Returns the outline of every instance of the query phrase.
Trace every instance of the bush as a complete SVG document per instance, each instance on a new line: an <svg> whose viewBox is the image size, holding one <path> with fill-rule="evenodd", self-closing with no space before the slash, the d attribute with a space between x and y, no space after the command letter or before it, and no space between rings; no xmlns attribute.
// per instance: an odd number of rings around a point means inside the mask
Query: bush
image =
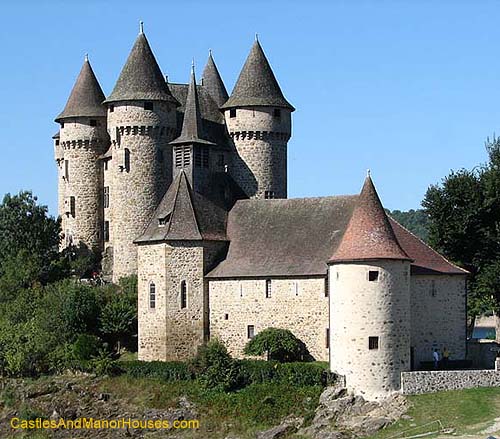
<svg viewBox="0 0 500 439"><path fill-rule="evenodd" d="M103 348L103 344L101 340L96 336L89 334L80 334L77 338L72 347L73 349L73 354L75 359L81 361L86 361L91 359L99 355L99 353Z"/></svg>
<svg viewBox="0 0 500 439"><path fill-rule="evenodd" d="M304 343L299 339L289 330L277 328L267 328L259 333L245 345L244 353L247 355L259 356L267 354L268 360L275 360L281 362L306 361L311 361L312 358Z"/></svg>
<svg viewBox="0 0 500 439"><path fill-rule="evenodd" d="M134 378L150 378L159 379L165 381L171 381L190 380L194 378L193 374L189 369L187 363L181 362L164 362L156 361L152 362L134 361L122 361L118 363L121 371Z"/></svg>
<svg viewBox="0 0 500 439"><path fill-rule="evenodd" d="M199 347L197 355L190 364L190 369L206 389L211 389L219 391L226 391L233 390L238 387L239 381L239 371L237 362L232 359L225 346L219 341L215 339Z"/></svg>

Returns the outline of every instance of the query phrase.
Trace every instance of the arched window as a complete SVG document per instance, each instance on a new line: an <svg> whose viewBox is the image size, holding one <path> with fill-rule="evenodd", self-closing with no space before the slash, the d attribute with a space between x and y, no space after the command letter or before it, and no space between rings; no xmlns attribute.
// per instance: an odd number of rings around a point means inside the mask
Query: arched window
<svg viewBox="0 0 500 439"><path fill-rule="evenodd" d="M180 293L181 293L180 301L180 305L182 309L187 307L187 284L185 280L184 280L182 281L181 282L181 289Z"/></svg>
<svg viewBox="0 0 500 439"><path fill-rule="evenodd" d="M154 309L156 306L156 289L155 284L151 282L149 288L149 305L151 309Z"/></svg>

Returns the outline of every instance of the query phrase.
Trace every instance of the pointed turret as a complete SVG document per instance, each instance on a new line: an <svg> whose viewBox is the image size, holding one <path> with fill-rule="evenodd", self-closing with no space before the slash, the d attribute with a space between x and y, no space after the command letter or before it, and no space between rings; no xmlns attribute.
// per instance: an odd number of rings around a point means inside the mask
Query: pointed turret
<svg viewBox="0 0 500 439"><path fill-rule="evenodd" d="M203 81L203 86L207 88L208 92L220 108L229 98L226 88L219 72L212 56L212 52L209 50L209 56L205 67L203 73L202 77Z"/></svg>
<svg viewBox="0 0 500 439"><path fill-rule="evenodd" d="M213 144L213 143L205 139L203 128L196 81L194 69L194 64L191 70L191 74L187 97L185 105L184 119L181 133L178 138L171 142L171 144L192 144L194 143Z"/></svg>
<svg viewBox="0 0 500 439"><path fill-rule="evenodd" d="M249 55L243 67L229 100L220 108L227 109L238 107L260 106L285 108L294 111L294 107L285 99L268 61L257 38L253 45Z"/></svg>
<svg viewBox="0 0 500 439"><path fill-rule="evenodd" d="M64 109L57 117L54 121L58 122L65 118L84 117L93 117L106 116L106 109L102 104L105 98L104 94L93 71L87 56L86 56L83 65Z"/></svg>
<svg viewBox="0 0 500 439"><path fill-rule="evenodd" d="M156 100L172 102L178 104L172 95L163 76L156 60L146 37L141 28L140 32L111 94L106 101L106 103L130 100Z"/></svg>
<svg viewBox="0 0 500 439"><path fill-rule="evenodd" d="M347 228L340 244L330 260L331 263L335 263L347 261L354 261L384 259L403 260L410 260L410 259L398 242L375 188L369 173L366 178L355 208Z"/></svg>

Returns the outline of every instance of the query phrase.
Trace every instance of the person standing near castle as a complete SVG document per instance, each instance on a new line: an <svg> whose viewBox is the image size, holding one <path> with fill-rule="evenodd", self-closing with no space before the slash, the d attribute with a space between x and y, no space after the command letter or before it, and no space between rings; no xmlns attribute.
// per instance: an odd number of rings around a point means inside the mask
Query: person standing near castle
<svg viewBox="0 0 500 439"><path fill-rule="evenodd" d="M438 348L436 348L433 353L434 365L434 369L438 369L439 359L439 353L437 349Z"/></svg>
<svg viewBox="0 0 500 439"><path fill-rule="evenodd" d="M445 347L444 347L442 355L442 360L443 368L447 369L448 367L448 363L450 354L447 348Z"/></svg>

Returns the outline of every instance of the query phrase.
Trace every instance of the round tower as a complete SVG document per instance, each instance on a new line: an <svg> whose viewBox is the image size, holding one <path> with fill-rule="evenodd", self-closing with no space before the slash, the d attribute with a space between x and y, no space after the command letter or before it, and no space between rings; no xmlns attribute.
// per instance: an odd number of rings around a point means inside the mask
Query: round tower
<svg viewBox="0 0 500 439"><path fill-rule="evenodd" d="M60 124L59 138L55 138L55 150L59 168L59 196L64 198L59 200L59 214L62 219L62 230L65 237L62 246L82 243L97 251L102 250L102 209L101 200L102 174L99 159L108 146L109 142L106 126L106 111L102 103L105 97L89 62L87 56L63 112L54 120Z"/></svg>
<svg viewBox="0 0 500 439"><path fill-rule="evenodd" d="M224 112L227 127L234 144L236 152L230 170L231 175L250 198L287 198L287 143L291 136L291 114L294 110L293 106L285 99L268 61L257 38L237 80L230 98L221 108Z"/></svg>
<svg viewBox="0 0 500 439"><path fill-rule="evenodd" d="M331 370L345 377L347 388L369 400L378 399L401 389L401 372L410 370L410 259L399 245L369 175L358 199L351 218L340 244L329 262L330 308L330 362Z"/></svg>
<svg viewBox="0 0 500 439"><path fill-rule="evenodd" d="M111 152L112 158L108 166L111 176L109 203L110 236L113 258L113 280L118 281L121 277L137 273L137 250L133 241L142 234L170 183L172 170L172 161L171 148L167 145L176 135L176 108L179 104L171 94L141 27L141 31L123 68L112 93L105 102L108 108L108 129L111 140Z"/></svg>

